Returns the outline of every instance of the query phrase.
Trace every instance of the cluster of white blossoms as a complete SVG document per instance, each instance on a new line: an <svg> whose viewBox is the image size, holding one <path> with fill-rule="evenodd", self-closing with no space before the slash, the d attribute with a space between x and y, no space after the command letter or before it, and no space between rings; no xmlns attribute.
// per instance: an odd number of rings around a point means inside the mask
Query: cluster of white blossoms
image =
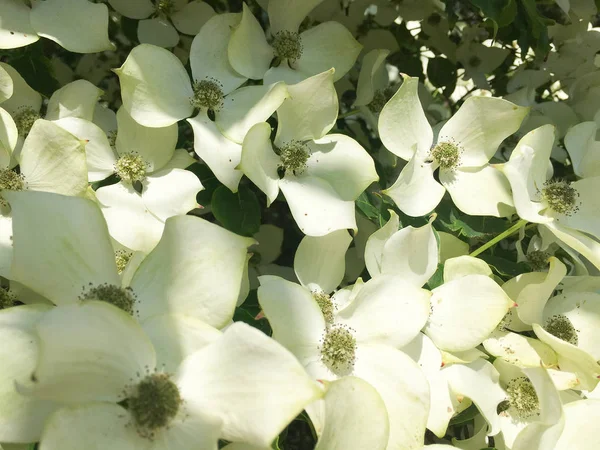
<svg viewBox="0 0 600 450"><path fill-rule="evenodd" d="M600 14L592 0L507 0L497 7L480 1L396 0L254 0L245 2L186 0L0 0L0 450L446 450L597 450L600 446L600 80ZM37 57L61 84L44 94L34 89L41 78ZM500 28L517 32L530 26L537 30L506 43ZM558 18L551 27L540 18L545 7ZM418 55L407 63L410 49Z"/></svg>

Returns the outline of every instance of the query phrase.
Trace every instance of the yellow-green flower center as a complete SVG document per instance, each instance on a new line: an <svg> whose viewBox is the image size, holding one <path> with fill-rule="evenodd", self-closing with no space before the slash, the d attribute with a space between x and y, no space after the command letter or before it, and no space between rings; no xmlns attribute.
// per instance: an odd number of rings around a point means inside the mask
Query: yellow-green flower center
<svg viewBox="0 0 600 450"><path fill-rule="evenodd" d="M395 89L393 87L389 87L384 89L379 89L375 91L372 101L367 105L368 109L375 114L380 113L383 108L392 97L395 93Z"/></svg>
<svg viewBox="0 0 600 450"><path fill-rule="evenodd" d="M548 260L551 255L544 251L535 250L527 253L526 257L529 264L534 271L539 271L545 269L549 264Z"/></svg>
<svg viewBox="0 0 600 450"><path fill-rule="evenodd" d="M128 252L124 250L117 250L115 253L115 260L117 268L119 274L121 274L129 262L132 256L132 252Z"/></svg>
<svg viewBox="0 0 600 450"><path fill-rule="evenodd" d="M127 404L136 426L138 432L141 436L152 439L156 431L161 428L168 426L170 422L176 415L182 403L182 401L179 390L175 383L171 380L167 374L161 374L155 373L148 376L135 386L133 395L128 398Z"/></svg>
<svg viewBox="0 0 600 450"><path fill-rule="evenodd" d="M168 16L172 14L174 12L175 4L174 0L158 0L156 3L156 9L157 13L162 14Z"/></svg>
<svg viewBox="0 0 600 450"><path fill-rule="evenodd" d="M460 162L460 149L455 143L451 142L441 142L431 149L430 154L431 159L439 164L440 168L445 169L452 169L458 166Z"/></svg>
<svg viewBox="0 0 600 450"><path fill-rule="evenodd" d="M579 194L575 188L565 181L549 181L545 183L541 192L543 199L550 209L558 213L570 216L579 210L578 202Z"/></svg>
<svg viewBox="0 0 600 450"><path fill-rule="evenodd" d="M193 96L190 100L191 105L195 108L205 108L213 111L217 111L221 109L223 105L224 96L223 87L217 80L211 79L206 79L199 81L195 81L193 84Z"/></svg>
<svg viewBox="0 0 600 450"><path fill-rule="evenodd" d="M326 323L328 326L332 324L334 320L334 315L335 307L331 299L331 297L323 292L317 292L313 292L313 297L317 303L322 313Z"/></svg>
<svg viewBox="0 0 600 450"><path fill-rule="evenodd" d="M509 383L506 390L509 398L508 399L509 405L515 409L520 418L524 419L539 413L539 400L537 394L533 385L529 379L525 377L521 377L511 380Z"/></svg>
<svg viewBox="0 0 600 450"><path fill-rule="evenodd" d="M131 183L144 180L146 176L148 165L138 153L130 152L122 155L115 164L115 173L124 181Z"/></svg>
<svg viewBox="0 0 600 450"><path fill-rule="evenodd" d="M279 150L279 154L281 161L281 166L287 171L292 171L295 175L300 174L307 168L307 161L310 155L307 145L299 141L294 140L282 146Z"/></svg>
<svg viewBox="0 0 600 450"><path fill-rule="evenodd" d="M136 299L135 295L130 287L123 288L119 286L108 284L102 284L97 286L89 286L86 290L85 286L82 295L78 298L82 301L93 300L103 301L111 304L121 309L131 315L133 316Z"/></svg>
<svg viewBox="0 0 600 450"><path fill-rule="evenodd" d="M561 314L551 316L547 319L544 328L547 332L560 339L573 345L578 345L578 336L577 331L568 317Z"/></svg>
<svg viewBox="0 0 600 450"><path fill-rule="evenodd" d="M19 110L14 117L14 121L19 135L26 139L35 121L41 118L40 114L32 108L28 107Z"/></svg>
<svg viewBox="0 0 600 450"><path fill-rule="evenodd" d="M1 192L5 190L16 191L20 191L26 189L26 185L24 176L15 172L15 171L8 169L0 169L0 205L4 206L8 206L8 202L2 196Z"/></svg>
<svg viewBox="0 0 600 450"><path fill-rule="evenodd" d="M286 59L292 61L292 62L298 59L302 54L303 46L299 34L295 32L285 31L281 31L275 34L272 44L272 46L275 52L276 56L282 60Z"/></svg>
<svg viewBox="0 0 600 450"><path fill-rule="evenodd" d="M352 332L349 328L340 325L329 328L324 337L321 346L321 355L323 363L334 373L341 376L350 373L355 363L356 344L356 340Z"/></svg>
<svg viewBox="0 0 600 450"><path fill-rule="evenodd" d="M8 308L14 306L16 299L15 295L9 290L2 288L0 288L0 310Z"/></svg>

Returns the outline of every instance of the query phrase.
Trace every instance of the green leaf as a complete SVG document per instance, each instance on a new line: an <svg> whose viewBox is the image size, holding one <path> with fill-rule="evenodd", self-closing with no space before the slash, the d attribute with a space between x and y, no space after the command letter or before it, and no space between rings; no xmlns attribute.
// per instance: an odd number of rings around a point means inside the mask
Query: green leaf
<svg viewBox="0 0 600 450"><path fill-rule="evenodd" d="M196 197L197 201L200 205L207 205L211 204L212 197L214 192L221 184L208 166L200 163L195 163L190 166L187 169L195 174L200 180L204 188L203 190L198 193Z"/></svg>
<svg viewBox="0 0 600 450"><path fill-rule="evenodd" d="M444 57L438 56L428 61L427 74L429 80L435 87L439 88L449 86L456 82L457 72L456 66L450 61Z"/></svg>
<svg viewBox="0 0 600 450"><path fill-rule="evenodd" d="M470 421L474 419L479 413L477 408L473 403L472 405L451 419L449 425L457 425L465 423Z"/></svg>
<svg viewBox="0 0 600 450"><path fill-rule="evenodd" d="M357 209L367 218L372 221L377 222L379 215L379 211L378 207L374 205L372 200L367 192L365 190L358 198L355 202Z"/></svg>
<svg viewBox="0 0 600 450"><path fill-rule="evenodd" d="M510 24L514 19L517 13L517 5L515 0L470 0L471 3L479 8L485 16L494 21L499 28Z"/></svg>
<svg viewBox="0 0 600 450"><path fill-rule="evenodd" d="M226 186L219 186L213 193L211 204L213 214L220 223L227 229L235 233L245 236L251 236L259 231L261 219L261 208L258 199L252 190L245 186L240 186L238 192L234 194Z"/></svg>
<svg viewBox="0 0 600 450"><path fill-rule="evenodd" d="M431 290L443 284L443 276L444 264L442 263L438 263L438 266L436 271L427 282L427 289Z"/></svg>

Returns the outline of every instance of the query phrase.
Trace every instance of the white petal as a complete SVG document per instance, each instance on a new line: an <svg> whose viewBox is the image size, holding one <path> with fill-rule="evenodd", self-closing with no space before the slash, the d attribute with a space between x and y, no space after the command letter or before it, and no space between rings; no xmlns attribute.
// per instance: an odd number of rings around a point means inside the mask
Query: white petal
<svg viewBox="0 0 600 450"><path fill-rule="evenodd" d="M223 438L230 440L247 442L257 446L268 446L272 441L307 404L323 395L317 383L310 379L296 358L283 347L260 331L245 324L238 322L229 327L222 337L185 360L179 370L178 380L184 398L190 403L221 417L224 421Z"/></svg>
<svg viewBox="0 0 600 450"><path fill-rule="evenodd" d="M487 276L479 275L469 275L444 284L434 290L431 298L432 312L424 331L440 349L451 351L462 351L475 347L488 337L514 303L494 281Z"/></svg>
<svg viewBox="0 0 600 450"><path fill-rule="evenodd" d="M85 142L85 152L88 175L88 181L93 182L102 180L114 173L114 166L116 162L116 156L110 145L106 135L103 130L93 123L86 120L75 117L67 117L54 121L54 123L75 136L80 140Z"/></svg>
<svg viewBox="0 0 600 450"><path fill-rule="evenodd" d="M306 288L278 277L270 276L259 277L261 285L258 289L257 294L259 303L273 330L273 337L299 358L305 366L309 361L319 359L319 343L325 331L325 321L317 303Z"/></svg>
<svg viewBox="0 0 600 450"><path fill-rule="evenodd" d="M363 345L357 347L354 375L363 379L373 386L380 395L386 405L390 424L388 448L407 449L419 449L423 442L429 407L429 388L428 383L423 373L415 362L402 352L386 345Z"/></svg>
<svg viewBox="0 0 600 450"><path fill-rule="evenodd" d="M274 55L274 51L267 41L263 30L258 21L244 2L241 21L238 26L234 28L227 49L229 60L234 70L246 77L252 79L262 79L265 73L269 68Z"/></svg>
<svg viewBox="0 0 600 450"><path fill-rule="evenodd" d="M152 342L156 352L157 366L168 373L174 373L184 359L188 356L219 338L222 334L218 330L195 318L176 314L164 314L152 317L142 322L142 327Z"/></svg>
<svg viewBox="0 0 600 450"><path fill-rule="evenodd" d="M269 2L268 7L268 14L270 19L271 31L273 35L282 30L294 32L297 32L300 25L304 19L322 0L282 0L278 1Z"/></svg>
<svg viewBox="0 0 600 450"><path fill-rule="evenodd" d="M25 178L28 189L70 195L81 195L87 190L88 181L84 142L52 122L41 119L38 119L34 124L23 145L20 156L20 163L21 171Z"/></svg>
<svg viewBox="0 0 600 450"><path fill-rule="evenodd" d="M600 243L595 239L585 234L573 229L567 227L563 227L555 222L552 222L545 225L548 230L557 237L559 241L578 252L590 261L595 267L600 268Z"/></svg>
<svg viewBox="0 0 600 450"><path fill-rule="evenodd" d="M22 383L22 389L39 397L65 403L78 403L92 401L117 401L123 399L125 387L147 370L153 371L156 363L155 354L151 342L133 317L114 306L104 302L90 300L81 303L59 306L46 313L36 326L37 333L42 344L36 368L30 379Z"/></svg>
<svg viewBox="0 0 600 450"><path fill-rule="evenodd" d="M600 446L600 436L597 431L598 420L600 417L600 400L594 400L588 399L570 403L564 406L565 422L565 426L563 431L555 446L555 450L569 450L573 449L582 450L594 450Z"/></svg>
<svg viewBox="0 0 600 450"><path fill-rule="evenodd" d="M0 108L0 167L8 167L10 163L12 153L17 145L19 136L18 135L18 131L15 123L11 115L4 109Z"/></svg>
<svg viewBox="0 0 600 450"><path fill-rule="evenodd" d="M43 2L36 2L33 6L30 16L31 25L38 35L48 38L56 42L69 51L79 53L92 53L115 49L108 36L108 7L103 4L95 4L87 1L75 0L47 0Z"/></svg>
<svg viewBox="0 0 600 450"><path fill-rule="evenodd" d="M267 120L283 102L289 95L286 87L284 83L276 83L278 84L263 86L249 86L238 89L225 97L222 108L216 114L215 124L226 137L235 142L241 144L249 129L256 124Z"/></svg>
<svg viewBox="0 0 600 450"><path fill-rule="evenodd" d="M419 228L406 227L393 234L384 245L381 264L381 271L385 274L397 275L409 283L417 287L423 286L436 271L438 264L438 249L437 242L431 222Z"/></svg>
<svg viewBox="0 0 600 450"><path fill-rule="evenodd" d="M0 439L4 442L18 442L27 443L39 440L40 435L47 417L56 407L53 403L35 398L23 396L16 391L14 382L19 382L31 375L35 367L39 354L35 325L51 307L44 305L31 305L5 309L0 312L0 338L3 344L0 350L0 356L3 362L3 370L0 379Z"/></svg>
<svg viewBox="0 0 600 450"><path fill-rule="evenodd" d="M249 251L256 252L260 255L260 265L269 264L275 261L281 254L281 250L284 238L284 229L271 224L262 224L260 227L259 232L253 235L253 237L258 243L258 245L251 247Z"/></svg>
<svg viewBox="0 0 600 450"><path fill-rule="evenodd" d="M598 143L595 138L598 127L595 122L584 122L570 128L565 137L565 147L567 148L573 167L575 174L581 177L596 176L600 175L600 160L598 156Z"/></svg>
<svg viewBox="0 0 600 450"><path fill-rule="evenodd" d="M232 30L241 21L241 14L226 13L215 15L206 22L193 40L190 51L190 64L194 82L212 78L216 80L222 85L224 94L228 94L244 83L248 79L235 71L230 65L227 53L227 49Z"/></svg>
<svg viewBox="0 0 600 450"><path fill-rule="evenodd" d="M446 122L439 133L438 142L453 141L462 149L461 158L461 166L472 167L479 167L487 163L495 153L503 140L518 130L524 118L528 113L529 108L517 106L507 100L491 97L480 97L474 96L468 98L455 115Z"/></svg>
<svg viewBox="0 0 600 450"><path fill-rule="evenodd" d="M241 171L260 189L267 195L267 207L276 199L279 192L279 183L278 168L281 163L280 159L274 152L270 141L271 127L267 122L257 124L249 130L243 143L240 166Z"/></svg>
<svg viewBox="0 0 600 450"><path fill-rule="evenodd" d="M432 211L440 202L445 192L445 188L434 178L433 173L434 169L432 165L426 162L416 154L402 170L398 178L391 187L382 192L392 198L401 211L413 217L422 216Z"/></svg>
<svg viewBox="0 0 600 450"><path fill-rule="evenodd" d="M298 177L286 174L285 178L280 180L279 186L287 201L293 216L301 231L305 234L311 236L321 236L340 229L356 229L356 221L354 207L354 200L343 200L329 183L320 178L306 175Z"/></svg>
<svg viewBox="0 0 600 450"><path fill-rule="evenodd" d="M431 294L427 291L411 285L398 276L386 275L381 275L370 280L365 284L351 303L336 314L335 321L346 324L355 331L356 340L360 343L364 342L390 345L398 348L404 346L414 339L427 321L429 314L429 299Z"/></svg>
<svg viewBox="0 0 600 450"><path fill-rule="evenodd" d="M14 87L12 79L9 74L1 64L0 67L0 103L4 102L12 96L14 91Z"/></svg>
<svg viewBox="0 0 600 450"><path fill-rule="evenodd" d="M151 213L147 208L141 196L129 185L119 183L99 188L96 192L96 196L99 202L110 233L110 236L122 245L132 250L148 253L156 246L163 232L164 222Z"/></svg>
<svg viewBox="0 0 600 450"><path fill-rule="evenodd" d="M49 101L47 111L45 118L48 120L55 120L67 117L76 117L90 121L92 120L97 102L103 92L91 83L85 80L78 80L64 86L60 90L55 91Z"/></svg>
<svg viewBox="0 0 600 450"><path fill-rule="evenodd" d="M36 111L40 110L42 102L42 98L40 94L31 88L18 72L11 66L5 63L0 62L0 68L4 69L11 78L13 87L12 90L12 96L7 100L2 103L2 108L9 112L13 116L20 108L30 108Z"/></svg>
<svg viewBox="0 0 600 450"><path fill-rule="evenodd" d="M380 113L378 126L380 138L387 149L403 159L409 160L418 152L429 152L433 139L433 132L425 115L418 94L418 78L405 78L401 86L393 97L389 100Z"/></svg>
<svg viewBox="0 0 600 450"><path fill-rule="evenodd" d="M98 450L108 448L115 450L132 450L138 448L143 448L147 445L144 439L139 436L134 426L130 423L132 419L129 413L119 405L107 403L87 403L85 404L62 408L54 413L49 419L43 433L40 445L40 450L75 450L85 447L91 450Z"/></svg>
<svg viewBox="0 0 600 450"><path fill-rule="evenodd" d="M0 215L0 276L7 278L7 279L11 278L11 268L13 257L13 236L12 217Z"/></svg>
<svg viewBox="0 0 600 450"><path fill-rule="evenodd" d="M73 303L81 293L82 288L90 283L97 285L104 283L119 285L114 255L104 220L97 205L86 199L32 191L26 192L3 193L9 200L12 208L13 226L14 255L11 278L20 282L58 304ZM44 227L39 227L39 220L43 220Z"/></svg>
<svg viewBox="0 0 600 450"><path fill-rule="evenodd" d="M445 283L473 274L478 274L490 277L492 277L492 270L486 262L480 259L466 255L458 257L451 258L446 261L443 272L443 278Z"/></svg>
<svg viewBox="0 0 600 450"><path fill-rule="evenodd" d="M213 8L208 4L202 1L197 0L193 0L181 9L171 14L170 19L178 30L182 33L194 36L198 34L208 19L215 15Z"/></svg>
<svg viewBox="0 0 600 450"><path fill-rule="evenodd" d="M356 99L353 106L366 106L372 101L378 87L375 84L377 79L377 75L381 72L381 69L385 69L385 60L391 51L384 49L374 49L367 53L363 58L356 91Z"/></svg>
<svg viewBox="0 0 600 450"><path fill-rule="evenodd" d="M39 39L35 31L30 24L30 8L19 0L7 0L3 5L2 17L0 19L0 48L5 49L11 49L26 46L35 42Z"/></svg>
<svg viewBox="0 0 600 450"><path fill-rule="evenodd" d="M147 177L144 183L144 190L142 194L142 199L147 209L161 221L165 221L172 216L185 214L197 206L196 197L197 193L204 188L196 175L189 171L175 168L162 170Z"/></svg>
<svg viewBox="0 0 600 450"><path fill-rule="evenodd" d="M300 243L296 251L294 259L294 269L300 283L312 290L321 291L328 294L338 287L342 280L345 269L345 253L349 246L352 239L347 230L338 230L323 236L317 237L305 236Z"/></svg>
<svg viewBox="0 0 600 450"><path fill-rule="evenodd" d="M459 257L467 255L469 252L469 244L466 242L449 233L438 231L438 236L440 240L440 263L444 263L450 259Z"/></svg>
<svg viewBox="0 0 600 450"><path fill-rule="evenodd" d="M461 168L451 171L440 169L440 180L450 194L455 205L463 212L470 215L477 215L501 217L509 217L515 212L510 187L509 181L501 171L491 166L487 165L480 168Z"/></svg>
<svg viewBox="0 0 600 450"><path fill-rule="evenodd" d="M193 216L176 216L168 219L161 239L157 246L144 260L133 278L131 286L140 299L139 314L142 319L158 314L177 313L197 318L216 328L221 328L230 321L236 304L246 260L247 247L254 243L252 239L240 237L214 224Z"/></svg>
<svg viewBox="0 0 600 450"><path fill-rule="evenodd" d="M455 394L464 396L472 400L486 420L490 427L488 435L496 435L500 430L500 425L497 413L497 405L506 398L506 394L499 385L499 375L497 370L487 361L480 359L468 364L455 364L442 370L442 372L446 377L452 390Z"/></svg>
<svg viewBox="0 0 600 450"><path fill-rule="evenodd" d="M374 450L385 450L388 444L389 434L389 427L387 409L381 397L373 387L359 378L351 377L345 377L328 385L324 400L325 404L325 426L314 450L363 450L367 448Z"/></svg>
<svg viewBox="0 0 600 450"><path fill-rule="evenodd" d="M581 179L570 184L575 189L578 195L579 209L570 215L556 214L555 221L563 226L578 230L600 239L600 227L597 220L598 215L600 211L600 203L598 193L600 186L600 176Z"/></svg>
<svg viewBox="0 0 600 450"><path fill-rule="evenodd" d="M382 273L382 266L383 252L386 242L398 231L399 225L399 217L393 210L389 210L390 214L390 218L385 225L371 235L368 239L365 248L365 263L369 274L373 277Z"/></svg>
<svg viewBox="0 0 600 450"><path fill-rule="evenodd" d="M191 115L193 110L190 100L193 94L188 75L179 59L173 54L165 49L147 44L143 44L133 48L122 67L114 70L119 77L124 107L134 120L147 127L165 127Z"/></svg>
<svg viewBox="0 0 600 450"><path fill-rule="evenodd" d="M305 80L307 76L299 71L295 70L291 68L286 64L282 64L276 67L271 67L265 74L263 80L263 84L270 84L281 81L284 81L286 84L291 85L297 84Z"/></svg>
<svg viewBox="0 0 600 450"><path fill-rule="evenodd" d="M483 341L483 345L487 352L512 364L522 367L540 367L540 365L549 366L555 366L557 363L557 358L553 350L541 341L515 333L506 331L494 330L487 339Z"/></svg>
<svg viewBox="0 0 600 450"><path fill-rule="evenodd" d="M172 24L167 20L159 17L150 19L140 20L138 24L137 35L141 44L149 44L165 48L171 48L176 46L179 41L179 34Z"/></svg>
<svg viewBox="0 0 600 450"><path fill-rule="evenodd" d="M358 142L347 136L340 134L329 134L321 139L307 144L312 153L307 162L307 173L327 181L344 200L354 200L372 183L379 179L372 157L366 151Z"/></svg>
<svg viewBox="0 0 600 450"><path fill-rule="evenodd" d="M335 69L334 78L335 82L342 78L353 66L361 50L362 46L343 25L337 22L331 21L320 24L301 33L300 37L303 47L302 55L295 63L297 70L308 76L316 75L331 68Z"/></svg>
<svg viewBox="0 0 600 450"><path fill-rule="evenodd" d="M188 450L192 448L211 450L217 450L219 438L222 432L222 420L210 411L187 407L184 399L183 405L180 409L180 412L165 428L161 429L151 445L150 450Z"/></svg>
<svg viewBox="0 0 600 450"><path fill-rule="evenodd" d="M289 97L283 103L277 111L278 125L275 144L281 146L293 140L301 141L319 139L326 135L336 123L338 112L338 97L333 83L334 79L334 70L327 70L288 87Z"/></svg>
<svg viewBox="0 0 600 450"><path fill-rule="evenodd" d="M143 19L148 17L155 11L155 7L150 0L108 0L108 3L118 12L126 17L134 19Z"/></svg>

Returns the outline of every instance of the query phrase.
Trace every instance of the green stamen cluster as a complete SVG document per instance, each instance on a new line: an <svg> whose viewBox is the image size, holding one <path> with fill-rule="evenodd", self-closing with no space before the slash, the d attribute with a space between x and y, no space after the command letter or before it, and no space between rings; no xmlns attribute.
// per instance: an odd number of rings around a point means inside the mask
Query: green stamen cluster
<svg viewBox="0 0 600 450"><path fill-rule="evenodd" d="M115 130L111 130L107 135L108 141L110 146L113 148L116 146L117 131Z"/></svg>
<svg viewBox="0 0 600 450"><path fill-rule="evenodd" d="M135 395L128 398L128 407L134 421L139 434L144 437L152 439L156 431L161 428L166 427L176 415L182 403L182 401L179 390L175 383L171 380L167 374L151 374L142 380L135 388Z"/></svg>
<svg viewBox="0 0 600 450"><path fill-rule="evenodd" d="M121 274L129 262L133 254L132 252L128 252L123 250L117 250L115 253L115 260L117 268L119 274Z"/></svg>
<svg viewBox="0 0 600 450"><path fill-rule="evenodd" d="M561 314L551 316L547 319L544 328L547 332L560 339L573 345L578 345L578 336L577 331L568 317Z"/></svg>
<svg viewBox="0 0 600 450"><path fill-rule="evenodd" d="M14 306L14 305L16 301L16 296L10 291L6 289L0 288L0 310L8 308Z"/></svg>
<svg viewBox="0 0 600 450"><path fill-rule="evenodd" d="M18 191L24 190L26 187L25 179L23 175L19 174L12 170L8 169L0 169L0 192L5 190ZM0 195L0 205L4 206L8 206L8 202Z"/></svg>
<svg viewBox="0 0 600 450"><path fill-rule="evenodd" d="M565 181L549 181L544 184L544 187L541 192L543 200L546 202L549 208L558 213L569 216L577 212L579 208L578 203L579 193Z"/></svg>
<svg viewBox="0 0 600 450"><path fill-rule="evenodd" d="M375 91L372 101L367 105L368 109L375 114L380 113L383 108L395 93L395 88L390 87L383 89L379 89Z"/></svg>
<svg viewBox="0 0 600 450"><path fill-rule="evenodd" d="M326 322L327 326L333 324L335 307L331 299L331 297L323 292L313 292L313 297L317 303L321 311Z"/></svg>
<svg viewBox="0 0 600 450"><path fill-rule="evenodd" d="M41 118L40 114L32 108L28 107L19 110L15 116L14 121L19 135L26 139L35 121Z"/></svg>
<svg viewBox="0 0 600 450"><path fill-rule="evenodd" d="M455 143L449 142L441 142L436 145L430 152L430 156L433 161L437 162L442 169L452 169L459 165L460 161L460 149Z"/></svg>
<svg viewBox="0 0 600 450"><path fill-rule="evenodd" d="M356 341L350 329L343 326L337 326L329 329L326 333L321 345L321 354L323 363L336 374L341 375L349 373L354 366L356 349Z"/></svg>
<svg viewBox="0 0 600 450"><path fill-rule="evenodd" d="M115 164L115 173L124 181L131 183L144 180L146 176L147 169L147 165L141 156L133 152L122 155Z"/></svg>
<svg viewBox="0 0 600 450"><path fill-rule="evenodd" d="M206 80L196 81L193 84L193 91L194 95L190 99L191 105L195 108L206 108L210 110L217 111L221 109L223 105L224 94L222 85L216 79L204 79Z"/></svg>
<svg viewBox="0 0 600 450"><path fill-rule="evenodd" d="M548 260L551 255L544 251L535 250L537 251L532 251L527 254L526 257L529 264L534 271L539 271L545 269L549 264Z"/></svg>
<svg viewBox="0 0 600 450"><path fill-rule="evenodd" d="M130 287L124 288L115 285L107 284L103 284L95 287L84 288L84 291L78 299L82 301L93 300L97 300L109 303L121 309L131 315L133 316L136 299L135 295Z"/></svg>
<svg viewBox="0 0 600 450"><path fill-rule="evenodd" d="M533 385L529 379L525 377L521 377L511 380L509 383L506 390L509 397L508 401L511 407L515 409L521 418L527 418L539 413L539 400L537 394Z"/></svg>
<svg viewBox="0 0 600 450"><path fill-rule="evenodd" d="M174 12L175 2L172 0L158 0L156 3L156 9L157 13L167 15L165 16L169 16Z"/></svg>
<svg viewBox="0 0 600 450"><path fill-rule="evenodd" d="M281 166L287 171L291 171L295 174L300 174L305 170L307 166L306 164L310 154L307 146L301 142L293 140L279 149L279 155L281 159Z"/></svg>
<svg viewBox="0 0 600 450"><path fill-rule="evenodd" d="M286 59L292 61L292 62L298 59L302 54L303 48L299 34L295 32L285 31L281 31L275 34L272 44L272 46L278 58L282 60Z"/></svg>

